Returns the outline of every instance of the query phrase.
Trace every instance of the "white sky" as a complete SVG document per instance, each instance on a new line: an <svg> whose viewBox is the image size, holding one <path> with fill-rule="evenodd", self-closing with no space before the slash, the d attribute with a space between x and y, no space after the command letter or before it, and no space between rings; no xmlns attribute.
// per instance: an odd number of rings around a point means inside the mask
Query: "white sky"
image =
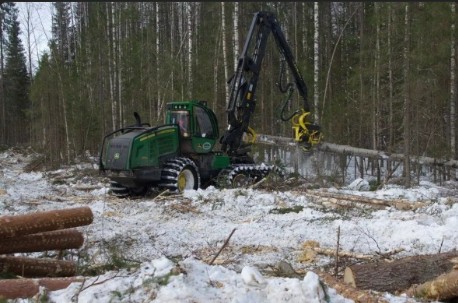
<svg viewBox="0 0 458 303"><path fill-rule="evenodd" d="M44 52L48 50L48 42L51 38L52 12L53 9L52 2L15 2L15 3L19 10L19 16L18 21L20 22L21 30L21 38L26 54L28 61L28 51L29 39L26 32L30 32L30 45L33 71L35 71L38 65L38 61ZM27 30L29 24L30 31Z"/></svg>

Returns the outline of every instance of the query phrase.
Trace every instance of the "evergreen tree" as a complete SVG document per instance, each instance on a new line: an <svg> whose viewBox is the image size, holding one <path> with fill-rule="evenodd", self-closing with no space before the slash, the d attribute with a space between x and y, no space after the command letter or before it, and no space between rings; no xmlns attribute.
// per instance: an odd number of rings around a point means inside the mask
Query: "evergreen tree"
<svg viewBox="0 0 458 303"><path fill-rule="evenodd" d="M10 16L14 6L14 2L5 2L0 4L0 144L5 143L6 139L6 107L4 95L4 89L5 85L4 82L4 60L5 48L7 44L7 31L10 27L12 17Z"/></svg>
<svg viewBox="0 0 458 303"><path fill-rule="evenodd" d="M9 145L14 144L19 144L30 143L29 138L30 130L28 126L30 103L29 97L30 81L26 66L26 58L24 48L19 37L20 33L20 28L18 20L18 11L13 3L11 13L11 27L8 28L8 43L6 47L5 68L3 77L4 85L4 97L6 120L6 134L5 143Z"/></svg>

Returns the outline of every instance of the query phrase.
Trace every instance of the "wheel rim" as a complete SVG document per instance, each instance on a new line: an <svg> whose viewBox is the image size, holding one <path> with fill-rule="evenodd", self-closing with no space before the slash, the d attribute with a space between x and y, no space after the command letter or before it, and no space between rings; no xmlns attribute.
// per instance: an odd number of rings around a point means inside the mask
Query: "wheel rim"
<svg viewBox="0 0 458 303"><path fill-rule="evenodd" d="M234 176L232 180L232 186L235 187L240 187L247 186L250 182L249 177L243 174L238 174Z"/></svg>
<svg viewBox="0 0 458 303"><path fill-rule="evenodd" d="M180 192L185 191L183 190L194 189L195 187L195 177L192 171L188 169L183 169L179 174L177 182L177 187Z"/></svg>

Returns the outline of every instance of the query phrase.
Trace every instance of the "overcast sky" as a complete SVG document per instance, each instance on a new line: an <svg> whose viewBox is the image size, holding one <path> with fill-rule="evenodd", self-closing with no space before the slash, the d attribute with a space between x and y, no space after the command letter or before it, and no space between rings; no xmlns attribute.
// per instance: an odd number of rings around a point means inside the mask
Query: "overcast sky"
<svg viewBox="0 0 458 303"><path fill-rule="evenodd" d="M33 69L34 73L38 65L38 61L44 52L48 50L48 42L51 38L52 11L53 9L52 2L15 2L19 10L19 16L18 21L20 22L22 35L21 38L26 54L28 61L28 44L29 39L26 34L30 31L30 44ZM27 24L29 24L29 31ZM31 20L28 23L27 20Z"/></svg>

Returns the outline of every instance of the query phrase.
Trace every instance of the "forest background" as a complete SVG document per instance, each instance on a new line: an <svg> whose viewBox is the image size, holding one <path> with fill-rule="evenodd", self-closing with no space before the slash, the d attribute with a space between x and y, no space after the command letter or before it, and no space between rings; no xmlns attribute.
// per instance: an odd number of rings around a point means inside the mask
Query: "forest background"
<svg viewBox="0 0 458 303"><path fill-rule="evenodd" d="M46 155L47 162L52 166L71 162L78 156L98 153L104 135L119 127L134 124L134 110L139 113L143 121L155 125L163 123L165 103L174 100L205 100L216 113L221 131L226 127L227 81L233 73L255 11L270 11L275 13L289 43L307 86L314 120L321 125L325 141L357 147L440 158L456 159L456 3L449 2L54 2L49 51L40 56L37 69L32 68L31 39L22 40L16 3L2 1L0 11L0 146L29 146ZM282 60L271 36L262 67L257 94L257 108L252 127L261 134L292 137L291 125L280 120L278 109L286 98L277 88ZM22 36L33 37L33 27L26 25ZM290 110L300 106L296 92Z"/></svg>

